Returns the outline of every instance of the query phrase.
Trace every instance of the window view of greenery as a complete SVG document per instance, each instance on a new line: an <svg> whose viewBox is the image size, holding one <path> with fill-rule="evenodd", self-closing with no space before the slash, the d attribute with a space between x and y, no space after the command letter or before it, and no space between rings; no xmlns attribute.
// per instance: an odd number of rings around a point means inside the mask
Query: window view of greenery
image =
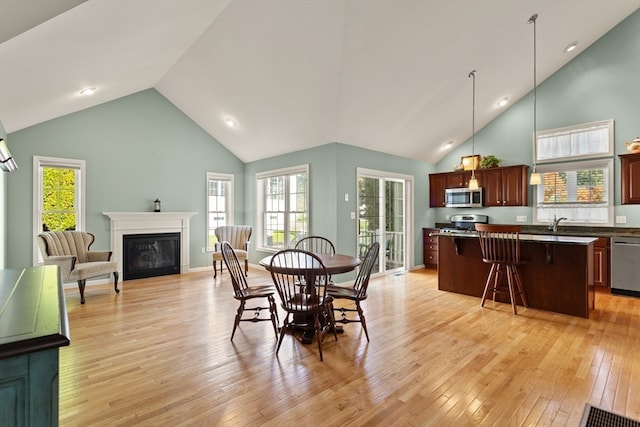
<svg viewBox="0 0 640 427"><path fill-rule="evenodd" d="M607 202L605 175L605 171L602 169L584 170L560 172L548 172L543 174L544 194L544 204L599 204Z"/></svg>
<svg viewBox="0 0 640 427"><path fill-rule="evenodd" d="M70 169L50 167L45 167L43 170L42 184L43 198L43 208L42 215L43 231L56 231L75 230L77 222L76 211L76 173L74 169Z"/></svg>
<svg viewBox="0 0 640 427"><path fill-rule="evenodd" d="M301 173L285 176L271 177L264 179L265 206L264 213L264 246L276 249L283 249L291 245L308 234L307 189L307 173Z"/></svg>

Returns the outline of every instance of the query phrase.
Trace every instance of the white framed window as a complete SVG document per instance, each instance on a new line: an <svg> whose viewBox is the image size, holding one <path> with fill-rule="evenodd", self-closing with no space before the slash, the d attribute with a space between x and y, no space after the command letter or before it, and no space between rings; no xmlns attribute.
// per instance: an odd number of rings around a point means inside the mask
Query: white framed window
<svg viewBox="0 0 640 427"><path fill-rule="evenodd" d="M207 232L206 241L206 251L214 251L217 240L215 233L215 229L220 226L229 225L233 225L234 212L233 211L233 175L207 172L206 177L206 187L207 191L206 198L206 207L207 211L206 220L206 228Z"/></svg>
<svg viewBox="0 0 640 427"><path fill-rule="evenodd" d="M609 157L614 156L614 123L612 119L601 121L554 129L540 131L536 132L534 152L537 164L562 161L572 161L582 159Z"/></svg>
<svg viewBox="0 0 640 427"><path fill-rule="evenodd" d="M34 208L33 227L33 264L37 265L42 263L42 258L37 245L37 235L45 231L84 230L85 226L85 174L86 164L83 160L37 156L33 157L33 193L34 197L33 204Z"/></svg>
<svg viewBox="0 0 640 427"><path fill-rule="evenodd" d="M536 166L542 177L542 184L537 186L534 195L534 222L539 224L552 222L554 218L566 218L566 222L575 225L590 225L613 226L613 162L614 120L605 120L585 124L537 132L534 150L537 163L543 163Z"/></svg>
<svg viewBox="0 0 640 427"><path fill-rule="evenodd" d="M294 167L258 173L256 177L257 181L258 231L258 245L262 250L275 251L290 247L292 243L307 235L309 231L309 166L307 164Z"/></svg>
<svg viewBox="0 0 640 427"><path fill-rule="evenodd" d="M534 206L536 223L549 223L554 220L554 215L558 218L567 218L566 222L575 225L590 225L613 226L613 158L580 162L551 164L538 166L538 170L541 174L542 184L536 187Z"/></svg>

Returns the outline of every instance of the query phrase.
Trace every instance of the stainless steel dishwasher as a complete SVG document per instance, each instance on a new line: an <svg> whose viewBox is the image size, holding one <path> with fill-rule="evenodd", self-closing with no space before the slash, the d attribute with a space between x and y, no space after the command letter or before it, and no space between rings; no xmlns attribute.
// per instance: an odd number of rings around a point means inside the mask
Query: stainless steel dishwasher
<svg viewBox="0 0 640 427"><path fill-rule="evenodd" d="M611 292L616 294L640 297L640 237L613 237L611 243Z"/></svg>

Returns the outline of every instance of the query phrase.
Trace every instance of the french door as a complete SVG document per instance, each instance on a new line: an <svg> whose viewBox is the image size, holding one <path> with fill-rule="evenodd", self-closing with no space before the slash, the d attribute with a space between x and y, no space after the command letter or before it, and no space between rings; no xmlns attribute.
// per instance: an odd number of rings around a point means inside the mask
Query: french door
<svg viewBox="0 0 640 427"><path fill-rule="evenodd" d="M406 231L412 229L412 222L411 218L413 177L380 171L358 168L358 246L361 259L372 242L377 241L380 245L380 251L378 265L374 266L373 273L381 273L407 270L412 246L412 233Z"/></svg>

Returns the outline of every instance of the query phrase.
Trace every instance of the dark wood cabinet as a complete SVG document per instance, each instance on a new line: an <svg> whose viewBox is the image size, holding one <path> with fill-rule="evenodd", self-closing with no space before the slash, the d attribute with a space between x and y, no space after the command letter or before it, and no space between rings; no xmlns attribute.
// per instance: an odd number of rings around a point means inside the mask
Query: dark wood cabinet
<svg viewBox="0 0 640 427"><path fill-rule="evenodd" d="M462 171L460 172L452 172L447 174L447 188L463 188L468 187L469 181L471 177L471 171Z"/></svg>
<svg viewBox="0 0 640 427"><path fill-rule="evenodd" d="M523 165L491 168L476 170L475 175L479 185L483 188L484 206L490 207L503 206L527 206L528 200L528 165ZM445 207L445 188L460 188L467 187L472 175L471 170L461 172L437 173L429 175L430 207Z"/></svg>
<svg viewBox="0 0 640 427"><path fill-rule="evenodd" d="M640 153L632 153L630 154L619 155L621 162L621 196L622 204L640 204Z"/></svg>
<svg viewBox="0 0 640 427"><path fill-rule="evenodd" d="M434 174L429 174L429 207L445 207L445 190L447 187L447 179L448 173L438 173Z"/></svg>
<svg viewBox="0 0 640 427"><path fill-rule="evenodd" d="M440 230L433 228L423 228L423 259L425 268L437 268L438 260L438 238L434 236L430 236L430 233L437 232Z"/></svg>
<svg viewBox="0 0 640 427"><path fill-rule="evenodd" d="M610 246L610 238L606 237L601 237L594 243L594 285L602 287L609 287L609 268Z"/></svg>
<svg viewBox="0 0 640 427"><path fill-rule="evenodd" d="M488 207L503 206L527 206L528 198L528 187L527 182L528 166L524 165L482 169L479 181L484 190L484 205Z"/></svg>

